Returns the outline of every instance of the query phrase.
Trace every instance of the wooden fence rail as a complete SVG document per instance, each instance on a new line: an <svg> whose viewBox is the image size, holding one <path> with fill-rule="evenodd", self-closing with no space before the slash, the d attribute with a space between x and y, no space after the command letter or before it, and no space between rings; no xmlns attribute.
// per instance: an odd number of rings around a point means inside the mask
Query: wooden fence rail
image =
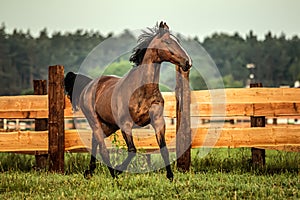
<svg viewBox="0 0 300 200"><path fill-rule="evenodd" d="M278 126L250 128L192 128L192 148L200 148L204 146L211 147L228 147L232 148L243 147L256 147L300 152L300 126L288 125ZM0 152L21 152L34 154L37 152L48 152L48 131L19 131L15 132L0 133ZM91 130L65 130L65 151L85 152L91 148ZM156 139L153 130L149 129L134 129L133 131L134 141L138 149L148 151L153 151L158 150ZM176 133L175 128L166 130L166 140L168 148L175 149L175 137ZM107 146L110 148L114 147L113 138L111 137L105 140ZM116 132L121 141L121 146L126 143L122 140L121 132Z"/></svg>
<svg viewBox="0 0 300 200"><path fill-rule="evenodd" d="M225 101L219 102L211 99L210 93L215 93L212 91L192 91L191 96L192 100L191 105L193 108L190 115L202 117L211 116L211 109L213 105L218 106L225 106L226 110L226 113L218 113L215 115L226 116L242 116L261 115L278 117L279 116L289 116L300 115L300 90L297 88L250 88L252 89L243 88L241 89L224 89L223 100ZM0 118L11 118L13 119L18 118L22 119L35 118L44 118L48 116L48 99L47 95L27 95L25 96L4 96L0 97ZM175 100L175 95L171 92L164 92L163 96L165 100L165 106L164 115L168 117L176 117ZM66 118L74 117L69 100L66 97L65 104L66 102L65 115ZM84 116L79 113L77 116Z"/></svg>
<svg viewBox="0 0 300 200"><path fill-rule="evenodd" d="M300 89L296 88L244 88L240 89L226 89L222 90L222 97L216 100L212 99L210 93L221 93L217 91L191 91L191 116L202 117L209 117L213 116L217 117L252 116L281 117L296 116L300 116ZM48 95L28 95L26 96L4 96L0 97L0 118L15 119L25 119L48 118ZM165 102L164 116L167 117L175 118L176 114L175 101L175 94L170 92L165 92L163 95ZM73 113L69 99L65 97L65 108L64 112L65 118L83 117L83 113Z"/></svg>

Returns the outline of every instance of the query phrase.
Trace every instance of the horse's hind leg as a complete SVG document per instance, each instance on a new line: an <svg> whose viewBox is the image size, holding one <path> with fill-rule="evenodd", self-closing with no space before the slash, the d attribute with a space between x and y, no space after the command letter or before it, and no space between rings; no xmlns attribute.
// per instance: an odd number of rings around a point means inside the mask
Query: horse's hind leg
<svg viewBox="0 0 300 200"><path fill-rule="evenodd" d="M101 128L100 128L93 131L92 144L92 153L90 162L89 167L89 169L85 171L84 175L87 179L88 178L93 175L93 173L96 167L96 161L97 147L99 143L100 154L104 163L105 164L106 164L109 170L112 177L115 177L115 173L113 168L111 166L109 155L109 153L104 142L104 136L103 132Z"/></svg>
<svg viewBox="0 0 300 200"><path fill-rule="evenodd" d="M89 169L85 171L84 176L85 178L89 178L93 175L94 171L96 168L96 158L98 143L94 136L92 136L92 147L91 158L89 166Z"/></svg>
<svg viewBox="0 0 300 200"><path fill-rule="evenodd" d="M101 128L100 127L99 131L95 131L94 134L94 136L99 145L100 154L104 163L108 168L112 177L115 177L115 172L111 165L109 153L105 144L104 139L105 138L103 132Z"/></svg>

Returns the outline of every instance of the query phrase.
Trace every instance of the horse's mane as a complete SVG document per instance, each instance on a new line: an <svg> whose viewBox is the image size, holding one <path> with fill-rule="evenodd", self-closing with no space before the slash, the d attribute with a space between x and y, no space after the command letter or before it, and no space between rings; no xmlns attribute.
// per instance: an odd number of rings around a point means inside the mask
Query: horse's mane
<svg viewBox="0 0 300 200"><path fill-rule="evenodd" d="M76 74L72 72L69 72L64 79L65 87L66 92L70 99L72 104L73 109L76 110L79 102L79 98L81 93L87 84L89 84L92 80L92 79L88 77L81 74ZM76 87L75 91L74 88L74 87ZM75 82L76 80L76 84Z"/></svg>
<svg viewBox="0 0 300 200"><path fill-rule="evenodd" d="M134 66L139 66L141 63L147 50L147 46L148 47L150 43L157 34L159 34L159 26L157 23L156 26L152 28L147 28L147 29L142 31L142 33L138 38L138 42L137 46L133 49L132 55L130 57L129 61L134 63L136 65Z"/></svg>

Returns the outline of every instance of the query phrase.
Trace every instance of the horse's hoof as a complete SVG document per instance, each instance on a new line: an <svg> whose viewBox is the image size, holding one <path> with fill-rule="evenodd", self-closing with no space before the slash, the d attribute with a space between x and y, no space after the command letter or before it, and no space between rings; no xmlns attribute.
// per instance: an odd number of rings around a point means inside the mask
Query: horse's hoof
<svg viewBox="0 0 300 200"><path fill-rule="evenodd" d="M121 174L122 172L123 174L122 165L118 165L117 167L116 165L114 172L115 170L115 174L116 176Z"/></svg>
<svg viewBox="0 0 300 200"><path fill-rule="evenodd" d="M167 173L167 177L170 181L171 182L172 182L174 178L173 173Z"/></svg>
<svg viewBox="0 0 300 200"><path fill-rule="evenodd" d="M84 178L88 179L92 178L93 174L92 174L91 170L86 170L84 173Z"/></svg>
<svg viewBox="0 0 300 200"><path fill-rule="evenodd" d="M117 170L116 168L115 173L115 175L116 177L122 173L124 171Z"/></svg>

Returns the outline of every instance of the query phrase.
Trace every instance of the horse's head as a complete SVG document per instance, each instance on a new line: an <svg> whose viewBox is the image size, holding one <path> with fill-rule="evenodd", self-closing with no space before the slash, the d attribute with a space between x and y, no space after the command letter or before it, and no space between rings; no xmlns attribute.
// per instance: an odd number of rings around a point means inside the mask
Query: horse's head
<svg viewBox="0 0 300 200"><path fill-rule="evenodd" d="M169 28L166 23L161 22L159 26L159 28L157 36L153 38L152 42L149 44L148 49L152 49L152 53L156 53L157 55L155 59L155 56L153 62L163 62L165 61L170 62L181 67L183 71L187 71L191 68L192 64L192 61L190 57L187 53L185 49L181 46L177 39L169 32Z"/></svg>

